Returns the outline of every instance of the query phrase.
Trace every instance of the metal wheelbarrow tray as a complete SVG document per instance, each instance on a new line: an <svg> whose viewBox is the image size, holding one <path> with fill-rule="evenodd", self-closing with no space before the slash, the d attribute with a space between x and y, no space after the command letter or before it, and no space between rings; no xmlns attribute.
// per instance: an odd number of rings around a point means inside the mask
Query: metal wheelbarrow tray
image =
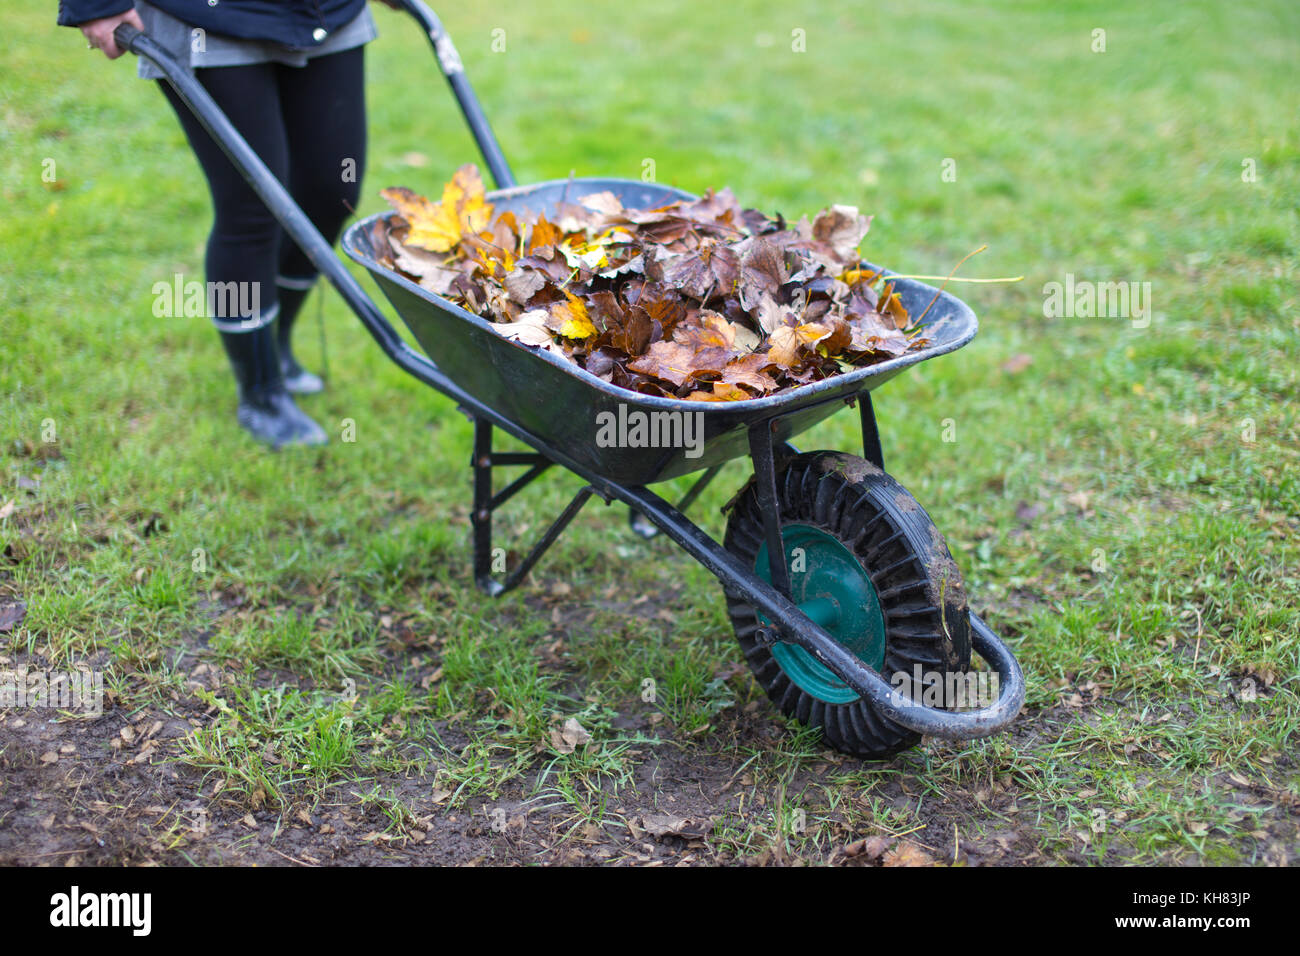
<svg viewBox="0 0 1300 956"><path fill-rule="evenodd" d="M647 537L662 531L719 579L736 635L756 679L783 712L816 727L835 748L866 758L883 758L915 744L923 733L960 741L1004 730L1019 712L1025 693L1022 671L1004 643L968 607L960 575L937 528L906 490L886 473L870 392L912 364L958 349L973 337L978 326L970 308L949 294L939 292L924 333L930 343L918 351L776 395L731 403L690 402L641 394L611 385L563 359L504 339L485 321L379 264L370 238L386 213L358 222L343 236L343 250L369 270L426 354L408 345L194 77L147 36L125 24L114 33L119 46L154 62L298 245L330 281L386 354L405 371L451 398L474 422L472 527L475 583L490 595L518 586L592 495L628 504L634 530ZM428 37L498 189L488 196L498 209L550 213L557 202L608 189L628 207L652 207L692 196L661 185L628 180L586 179L517 186L449 37L421 0L403 0ZM579 475L586 483L522 560L505 570L493 567L492 514L554 464ZM703 431L692 447L601 447L595 440L598 415L695 415ZM683 514L726 462L748 455L754 474L731 502L724 543L712 538ZM790 440L846 405L859 408L864 456L828 451L801 453ZM648 488L649 483L702 472L676 507ZM924 310L937 291L915 280L899 280L896 288L910 312ZM960 690L995 677L995 689L969 710ZM494 428L525 443L533 452L493 451ZM498 491L493 472L502 466L526 470ZM971 650L986 660L991 671L971 671Z"/></svg>
<svg viewBox="0 0 1300 956"><path fill-rule="evenodd" d="M747 453L747 428L767 418L776 422L775 441L784 442L834 413L844 403L885 383L909 365L955 350L973 338L978 324L972 311L957 298L943 292L931 308L924 334L931 344L915 352L776 395L739 402L691 402L642 394L612 385L556 355L507 340L492 329L488 321L424 289L378 262L372 240L376 226L395 214L383 212L352 225L341 242L346 253L368 269L421 346L457 384L579 462L613 480L630 484L649 484L717 465ZM583 178L512 187L487 194L496 212L512 211L517 215L544 213L554 222L556 204L601 191L613 192L627 208L651 208L697 197L676 189L629 180ZM597 416L604 412L626 415L631 412L702 415L704 448L702 456L688 455L684 448L599 448L594 444ZM898 280L897 290L911 314L920 314L935 296L936 290L913 280Z"/></svg>

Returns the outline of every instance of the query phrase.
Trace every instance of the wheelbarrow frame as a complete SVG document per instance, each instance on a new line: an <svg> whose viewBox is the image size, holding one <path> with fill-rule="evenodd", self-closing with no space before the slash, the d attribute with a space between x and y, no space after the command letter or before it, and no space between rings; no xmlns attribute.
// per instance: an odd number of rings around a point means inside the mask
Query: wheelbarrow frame
<svg viewBox="0 0 1300 956"><path fill-rule="evenodd" d="M644 485L619 482L519 424L453 381L436 363L407 344L303 212L190 71L143 32L123 23L113 34L119 47L153 62L299 247L328 279L387 356L404 371L452 399L474 424L472 524L475 584L494 595L516 587L594 494L608 502L620 500L712 573L726 590L740 594L768 621L777 639L803 647L886 717L914 732L957 741L986 736L1004 729L1020 711L1025 693L1023 674L1009 648L971 611L972 649L987 661L999 677L999 698L989 707L961 713L921 706L848 651L791 601L775 482L782 463L798 450L776 436L787 407L773 401L748 424L747 443L763 513L772 584L766 583L682 513L717 475L721 463L707 468L676 507ZM493 513L554 464L579 475L587 483L548 527L523 561L500 582L491 575ZM437 17L421 0L402 0L401 5L416 19L427 36L498 189L514 188L514 178L465 73L460 57ZM864 457L883 471L883 454L868 386L854 396L859 407ZM534 452L497 452L491 445L495 428L533 448ZM506 466L525 466L527 470L498 493L493 491L493 469Z"/></svg>

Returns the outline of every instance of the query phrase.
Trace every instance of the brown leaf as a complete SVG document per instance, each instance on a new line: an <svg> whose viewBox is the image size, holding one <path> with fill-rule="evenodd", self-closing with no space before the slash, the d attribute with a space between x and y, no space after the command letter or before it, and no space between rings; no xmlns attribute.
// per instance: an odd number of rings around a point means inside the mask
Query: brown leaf
<svg viewBox="0 0 1300 956"><path fill-rule="evenodd" d="M844 849L845 855L850 858L861 858L867 861L874 861L880 858L889 848L891 843L890 839L882 836L877 835L868 838L864 838L848 844Z"/></svg>
<svg viewBox="0 0 1300 956"><path fill-rule="evenodd" d="M671 260L665 265L664 280L682 291L686 295L705 301L715 295L722 294L730 290L739 272L739 261L734 250L712 239L704 239L697 251L683 254Z"/></svg>
<svg viewBox="0 0 1300 956"><path fill-rule="evenodd" d="M676 836L688 839L697 839L703 837L708 831L709 827L703 821L695 821L689 818L667 813L644 814L641 819L641 826L644 831L654 837Z"/></svg>
<svg viewBox="0 0 1300 956"><path fill-rule="evenodd" d="M777 381L764 371L772 366L772 358L770 354L752 353L732 360L722 370L720 384L743 385L753 389L761 396L776 390Z"/></svg>
<svg viewBox="0 0 1300 956"><path fill-rule="evenodd" d="M885 292L881 297L878 307L879 312L892 318L896 328L901 330L907 328L910 320L909 313L903 304L899 295L893 291L893 283L888 283L885 288Z"/></svg>
<svg viewBox="0 0 1300 956"><path fill-rule="evenodd" d="M768 355L773 364L784 367L788 367L795 364L802 342L795 329L788 326L782 326L771 333L769 340L770 345Z"/></svg>
<svg viewBox="0 0 1300 956"><path fill-rule="evenodd" d="M812 224L812 234L814 239L829 245L835 257L846 265L858 261L858 247L870 227L870 218L860 214L856 207L840 205L836 205L819 213Z"/></svg>
<svg viewBox="0 0 1300 956"><path fill-rule="evenodd" d="M22 600L0 604L0 633L8 632L12 630L23 621L26 611L26 605Z"/></svg>
<svg viewBox="0 0 1300 956"><path fill-rule="evenodd" d="M1017 353L1004 362L1001 367L1003 372L1010 375L1016 374L1027 368L1032 364L1033 360L1032 356L1024 353Z"/></svg>
<svg viewBox="0 0 1300 956"><path fill-rule="evenodd" d="M916 867L931 866L935 864L935 859L911 842L903 841L884 855L882 865L886 867Z"/></svg>
<svg viewBox="0 0 1300 956"><path fill-rule="evenodd" d="M549 732L552 749L561 754L571 754L579 747L586 746L592 739L590 734L580 723L577 719L570 717L557 727L553 726Z"/></svg>
<svg viewBox="0 0 1300 956"><path fill-rule="evenodd" d="M547 284L547 278L545 274L535 269L522 265L517 265L515 269L506 274L503 281L507 292L510 298L521 305L527 306L532 297Z"/></svg>
<svg viewBox="0 0 1300 956"><path fill-rule="evenodd" d="M646 354L628 363L629 369L667 381L677 386L683 385L695 369L696 349L678 342L668 341L661 341L652 344Z"/></svg>
<svg viewBox="0 0 1300 956"><path fill-rule="evenodd" d="M757 307L761 296L775 297L789 276L782 249L766 237L753 237L740 244L745 247L739 259L740 267L737 290L741 307L747 311Z"/></svg>

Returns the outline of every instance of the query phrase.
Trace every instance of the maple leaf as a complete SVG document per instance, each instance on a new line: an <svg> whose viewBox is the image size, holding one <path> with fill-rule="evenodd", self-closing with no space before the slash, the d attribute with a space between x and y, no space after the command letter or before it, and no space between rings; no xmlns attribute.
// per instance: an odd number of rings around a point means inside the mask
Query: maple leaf
<svg viewBox="0 0 1300 956"><path fill-rule="evenodd" d="M667 381L677 386L683 385L693 372L696 349L681 343L669 341L660 341L652 344L646 354L628 363L629 369Z"/></svg>
<svg viewBox="0 0 1300 956"><path fill-rule="evenodd" d="M474 234L487 227L493 207L485 201L483 185L476 168L470 163L460 168L444 188L441 202L434 203L404 187L384 189L381 193L408 224L409 230L404 243L432 251L445 252L453 248L465 233Z"/></svg>
<svg viewBox="0 0 1300 956"><path fill-rule="evenodd" d="M739 269L739 261L734 249L713 239L704 239L696 251L677 256L666 264L664 270L664 281L678 288L686 295L705 301L714 294L727 292L736 280Z"/></svg>
<svg viewBox="0 0 1300 956"><path fill-rule="evenodd" d="M773 361L770 354L752 353L732 360L723 368L719 382L732 385L743 385L753 389L761 395L775 391L778 386L776 381L763 370L772 367Z"/></svg>

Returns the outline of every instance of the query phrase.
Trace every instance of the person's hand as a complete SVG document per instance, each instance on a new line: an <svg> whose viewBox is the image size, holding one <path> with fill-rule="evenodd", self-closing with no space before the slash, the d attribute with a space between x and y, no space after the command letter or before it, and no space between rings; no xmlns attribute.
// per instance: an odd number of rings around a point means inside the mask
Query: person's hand
<svg viewBox="0 0 1300 956"><path fill-rule="evenodd" d="M118 25L125 22L143 31L144 25L134 8L121 14L89 21L78 25L78 27L86 38L89 45L102 50L108 59L116 59L126 52L118 47L113 37L113 32Z"/></svg>

